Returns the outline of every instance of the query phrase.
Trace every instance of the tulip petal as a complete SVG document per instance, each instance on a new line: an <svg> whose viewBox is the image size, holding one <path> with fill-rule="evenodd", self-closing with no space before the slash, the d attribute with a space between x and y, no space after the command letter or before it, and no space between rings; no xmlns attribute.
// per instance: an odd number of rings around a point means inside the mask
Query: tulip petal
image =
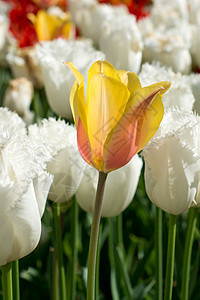
<svg viewBox="0 0 200 300"><path fill-rule="evenodd" d="M107 61L100 60L96 62L91 66L91 67L88 72L88 82L90 81L91 77L98 73L101 73L109 77L111 77L120 80L120 78L117 71L115 69L112 64Z"/></svg>
<svg viewBox="0 0 200 300"><path fill-rule="evenodd" d="M83 124L80 118L79 119L77 131L77 138L78 148L81 155L86 162L92 166L96 168L96 167L93 160L90 143L86 132L84 128Z"/></svg>
<svg viewBox="0 0 200 300"><path fill-rule="evenodd" d="M170 82L161 82L145 88L139 89L131 95L123 115L107 138L104 145L104 170L108 172L121 167L130 161L130 160L135 154L141 150L156 132L162 119L164 112L164 108L162 102L162 95L170 86Z"/></svg>
<svg viewBox="0 0 200 300"><path fill-rule="evenodd" d="M68 66L73 73L79 85L83 82L84 82L84 80L83 76L76 68L73 63L69 62L64 63Z"/></svg>
<svg viewBox="0 0 200 300"><path fill-rule="evenodd" d="M70 95L70 104L73 116L76 125L76 129L78 127L78 123L79 117L81 118L82 122L86 132L87 132L87 127L86 112L85 101L84 84L84 80L82 75L75 67L71 62L66 62L68 63L65 63L71 70L73 73L76 79L76 80L72 88Z"/></svg>
<svg viewBox="0 0 200 300"><path fill-rule="evenodd" d="M46 13L44 10L40 10L37 14L37 19L35 23L35 29L37 33L38 40L41 41L45 41L52 40L55 32L56 27L57 27L55 23L56 23L56 18Z"/></svg>
<svg viewBox="0 0 200 300"><path fill-rule="evenodd" d="M88 135L92 151L93 159L99 170L103 170L103 146L108 134L113 129L120 119L123 113L129 98L129 92L126 86L120 81L110 77L105 76L101 72L92 77L88 85L87 111L87 115Z"/></svg>
<svg viewBox="0 0 200 300"><path fill-rule="evenodd" d="M130 92L131 93L138 89L139 88L141 88L141 84L139 78L136 73L122 70L118 70L117 72L120 77L121 81L125 84Z"/></svg>

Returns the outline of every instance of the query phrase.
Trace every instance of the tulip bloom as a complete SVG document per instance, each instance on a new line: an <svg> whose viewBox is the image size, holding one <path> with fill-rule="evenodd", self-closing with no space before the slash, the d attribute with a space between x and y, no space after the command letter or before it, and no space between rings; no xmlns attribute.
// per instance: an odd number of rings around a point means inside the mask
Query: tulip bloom
<svg viewBox="0 0 200 300"><path fill-rule="evenodd" d="M141 172L142 166L142 159L136 154L129 163L125 166L119 169L108 174L107 182L105 187L105 191L104 198L102 206L102 217L113 217L118 215L124 211L132 201L136 191L138 184ZM80 185L76 193L76 198L78 203L83 210L90 213L94 213L95 195L97 191L98 171L92 167L88 165L86 165Z"/></svg>
<svg viewBox="0 0 200 300"><path fill-rule="evenodd" d="M98 171L106 173L119 168L127 164L135 154L139 152L147 143L156 132L163 117L164 111L162 100L162 96L170 86L169 82L165 81L142 88L139 79L135 73L128 72L120 70L117 72L109 62L100 60L94 63L88 71L87 102L85 102L84 83L83 77L71 62L67 63L68 67L72 70L76 78L76 80L72 88L70 96L70 103L77 130L77 138L79 151L86 162L95 167Z"/></svg>
<svg viewBox="0 0 200 300"><path fill-rule="evenodd" d="M40 145L44 144L46 148L50 150L51 156L48 160L46 164L46 171L54 176L52 185L49 192L48 199L54 202L61 203L67 202L71 200L72 196L76 193L78 187L81 181L85 165L85 163L79 153L76 140L76 130L74 126L66 124L63 120L56 120L52 118L47 119L43 119L39 125L35 124L28 127L29 133L29 137L36 141Z"/></svg>
<svg viewBox="0 0 200 300"><path fill-rule="evenodd" d="M39 144L34 141L29 139L26 133L25 123L16 113L8 111L8 108L0 108L0 172L0 229L0 241L1 245L0 250L0 266L7 264L7 263L21 258L32 252L36 247L39 241L41 234L41 218L45 208L46 200L53 178L44 169L49 156L49 152L44 145Z"/></svg>
<svg viewBox="0 0 200 300"><path fill-rule="evenodd" d="M39 41L45 41L52 40L56 38L61 37L66 39L70 39L70 38L75 36L75 28L72 22L71 22L69 13L63 13L64 17L60 17L56 15L52 15L48 13L44 10L39 10L37 14L38 15L30 14L29 13L29 18L32 22L35 28L36 33Z"/></svg>
<svg viewBox="0 0 200 300"><path fill-rule="evenodd" d="M158 207L170 214L177 215L184 213L192 206L199 206L200 199L199 195L200 187L199 183L200 173L200 152L199 148L200 138L200 117L191 112L175 109L170 109L165 115L157 133L150 142L144 149L142 153L145 161L145 174L144 174L146 190L150 200Z"/></svg>

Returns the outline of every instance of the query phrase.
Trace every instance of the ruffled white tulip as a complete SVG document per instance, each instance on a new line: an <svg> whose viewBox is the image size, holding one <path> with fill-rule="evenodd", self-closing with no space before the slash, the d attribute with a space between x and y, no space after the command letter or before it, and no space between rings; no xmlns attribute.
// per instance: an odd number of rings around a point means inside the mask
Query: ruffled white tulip
<svg viewBox="0 0 200 300"><path fill-rule="evenodd" d="M154 4L152 7L151 14L151 18L156 28L158 26L163 26L163 25L169 28L173 27L177 27L178 26L180 21L185 20L183 21L188 21L189 17L187 0L172 0L165 2L167 1L161 0L154 0Z"/></svg>
<svg viewBox="0 0 200 300"><path fill-rule="evenodd" d="M128 11L126 6L115 6L104 4L99 4L98 1L85 0L83 1L75 1L69 8L69 10L71 6L71 12L73 20L78 28L82 36L93 39L95 46L99 46L99 41L102 31L102 29L106 23L109 23L118 18L124 16L128 17Z"/></svg>
<svg viewBox="0 0 200 300"><path fill-rule="evenodd" d="M172 110L165 114L157 133L151 140L143 150L143 154L145 162L145 184L147 193L151 201L157 206L168 213L176 215L183 213L189 209L193 205L197 205L197 197L200 174L200 152L199 148L200 142L200 117L186 111Z"/></svg>
<svg viewBox="0 0 200 300"><path fill-rule="evenodd" d="M10 81L9 86L6 91L3 101L3 106L7 106L10 110L15 111L19 114L20 117L24 120L26 124L29 124L33 122L34 114L30 110L30 106L32 101L33 95L33 88L32 84L28 79L24 78L18 78Z"/></svg>
<svg viewBox="0 0 200 300"><path fill-rule="evenodd" d="M1 244L0 251L0 265L19 259L27 255L35 249L39 241L41 233L41 219L44 209L48 192L53 178L43 170L45 166L45 162L49 155L45 148L39 147L37 143L32 143L28 138L26 134L25 124L16 113L12 113L5 108L1 108L0 111L0 196L0 204L1 208L0 213L0 240Z"/></svg>
<svg viewBox="0 0 200 300"><path fill-rule="evenodd" d="M43 73L44 85L48 101L51 108L56 114L64 118L72 120L72 114L69 102L69 98L70 94L74 81L74 77L72 73L68 67L63 62L71 61L77 68L82 75L86 78L88 71L90 67L96 60L105 58L105 55L101 52L94 49L91 44L91 41L87 40L77 41L68 41L61 39L41 43L41 45L37 45L37 53Z"/></svg>
<svg viewBox="0 0 200 300"><path fill-rule="evenodd" d="M143 44L141 34L137 26L135 18L133 15L126 15L106 21L104 20L102 28L99 46L101 50L105 53L106 59L114 65L118 69L122 69L131 71L137 73L139 70L141 65L142 57Z"/></svg>
<svg viewBox="0 0 200 300"><path fill-rule="evenodd" d="M118 215L127 208L127 207L132 201L137 188L138 183L142 167L142 162L141 158L136 154L131 161L126 165L119 169L108 174L108 177L106 183L103 202L102 213L102 217L112 217ZM88 164L85 169L83 177L80 185L77 191L76 195L77 201L82 209L88 212L93 213L94 209L95 199L97 189L98 175L98 171L90 166Z"/></svg>
<svg viewBox="0 0 200 300"><path fill-rule="evenodd" d="M43 82L42 73L37 56L36 57L35 47L25 47L27 48L22 48L18 49L15 53L8 53L6 57L8 63L11 69L12 73L15 78L24 77L25 77L33 83L34 87L39 88L43 86Z"/></svg>
<svg viewBox="0 0 200 300"><path fill-rule="evenodd" d="M157 62L152 64L146 63L142 65L141 71L139 76L142 84L144 86L152 84L161 81L169 80L172 84L171 88L166 94L165 98L163 102L165 109L166 110L173 106L186 110L191 111L193 108L195 101L195 97L190 76L187 75L183 76L179 73L174 73L171 68L169 68L162 66Z"/></svg>
<svg viewBox="0 0 200 300"><path fill-rule="evenodd" d="M144 48L143 57L144 61L151 61L155 60L159 61L162 65L171 66L175 72L180 72L184 74L188 74L191 70L192 64L191 56L187 45L180 33L177 29L173 29L169 30L165 30L164 32L160 32L156 31L152 36L147 36L144 41Z"/></svg>
<svg viewBox="0 0 200 300"><path fill-rule="evenodd" d="M47 163L47 170L50 174L54 175L54 179L49 194L48 198L54 202L63 203L69 201L76 192L81 180L84 169L85 164L82 158L79 153L77 145L77 141L76 137L77 135L75 127L67 124L63 121L50 118L49 120L44 119L38 127L36 124L29 126L29 136L38 141L38 143L43 143L49 150L51 154L51 159Z"/></svg>

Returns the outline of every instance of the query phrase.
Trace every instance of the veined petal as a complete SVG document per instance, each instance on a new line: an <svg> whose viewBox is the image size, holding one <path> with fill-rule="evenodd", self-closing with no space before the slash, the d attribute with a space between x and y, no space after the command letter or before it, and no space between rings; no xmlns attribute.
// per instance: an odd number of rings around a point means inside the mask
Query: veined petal
<svg viewBox="0 0 200 300"><path fill-rule="evenodd" d="M107 61L99 60L93 64L89 70L88 75L88 84L91 78L91 77L98 73L101 73L109 77L111 77L120 80L120 78L117 71L115 69L112 64Z"/></svg>
<svg viewBox="0 0 200 300"><path fill-rule="evenodd" d="M121 81L126 85L130 92L131 93L138 89L139 88L141 88L141 84L139 78L136 73L122 70L118 70L117 72L120 77Z"/></svg>
<svg viewBox="0 0 200 300"><path fill-rule="evenodd" d="M129 98L129 92L126 86L120 81L110 77L105 76L101 72L93 76L90 81L88 85L88 94L86 110L87 115L88 135L91 147L94 163L98 166L99 170L103 170L103 146L106 139L111 130L113 129L120 119L123 113Z"/></svg>
<svg viewBox="0 0 200 300"><path fill-rule="evenodd" d="M170 86L170 82L161 82L145 88L139 89L134 93L132 93L126 107L125 111L120 120L112 131L108 136L104 146L104 167L105 173L121 167L127 163L135 154L141 150L156 132L162 119L164 112L164 108L162 102L162 95Z"/></svg>

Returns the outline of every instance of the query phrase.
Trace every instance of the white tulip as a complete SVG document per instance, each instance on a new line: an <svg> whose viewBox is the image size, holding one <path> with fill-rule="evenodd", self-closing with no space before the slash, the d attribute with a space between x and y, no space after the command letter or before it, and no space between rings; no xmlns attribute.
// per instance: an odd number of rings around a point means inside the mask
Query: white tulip
<svg viewBox="0 0 200 300"><path fill-rule="evenodd" d="M30 110L30 106L32 101L33 95L33 86L31 82L27 79L25 78L18 78L10 81L9 85L5 93L3 101L3 106L7 106L10 110L15 111L18 113L20 117L24 120L26 124L29 124L33 122L34 114Z"/></svg>
<svg viewBox="0 0 200 300"><path fill-rule="evenodd" d="M0 265L4 265L10 262L21 258L27 255L35 249L39 241L41 233L41 219L44 209L48 192L52 181L52 177L44 171L45 163L48 156L48 151L36 143L32 143L28 138L26 134L25 124L16 113L12 113L5 108L0 108L0 186L0 229L0 240L1 244L0 251Z"/></svg>
<svg viewBox="0 0 200 300"><path fill-rule="evenodd" d="M104 20L102 27L99 45L101 50L105 53L106 59L114 65L118 69L122 69L131 71L136 73L139 71L142 59L143 44L141 35L137 26L135 17L132 14L127 16L122 16L106 21Z"/></svg>
<svg viewBox="0 0 200 300"><path fill-rule="evenodd" d="M139 75L142 85L145 86L161 81L169 80L172 84L171 88L166 92L165 98L163 102L165 110L166 110L173 106L190 111L192 110L195 102L195 95L192 86L191 80L189 75L182 76L181 73L174 73L171 68L168 68L164 66L160 66L160 64L155 62L152 64L147 63L143 64Z"/></svg>
<svg viewBox="0 0 200 300"><path fill-rule="evenodd" d="M90 0L86 0L82 1L74 1L73 4L69 5L69 10L71 7L71 12L73 20L78 28L82 36L93 39L95 46L99 46L99 41L104 24L108 23L122 16L128 17L128 11L126 6L115 6L104 4L99 4L98 1Z"/></svg>
<svg viewBox="0 0 200 300"><path fill-rule="evenodd" d="M187 45L180 33L177 29L172 29L170 30L166 30L163 32L156 31L152 36L147 36L144 41L144 48L143 57L144 61L151 61L155 60L160 61L162 65L171 66L175 72L180 72L184 74L188 74L191 70L192 64L191 56Z"/></svg>
<svg viewBox="0 0 200 300"><path fill-rule="evenodd" d="M41 70L38 59L36 55L35 47L28 47L24 48L20 48L14 53L8 53L6 57L8 63L11 69L12 73L15 78L24 77L25 77L33 83L34 87L41 88L43 85L42 71Z"/></svg>
<svg viewBox="0 0 200 300"><path fill-rule="evenodd" d="M103 202L102 213L102 217L112 217L118 215L127 208L127 207L132 201L137 188L138 183L142 167L142 162L141 158L136 154L129 163L121 168L112 172L108 174L108 177L106 183ZM98 175L98 171L90 166L88 164L85 169L83 177L80 185L77 191L76 195L77 201L82 209L88 212L93 213L94 209L95 199L97 189Z"/></svg>
<svg viewBox="0 0 200 300"><path fill-rule="evenodd" d="M200 117L195 115L191 112L181 111L174 109L165 114L158 131L143 150L143 155L145 162L145 184L147 193L151 201L157 206L168 213L176 215L183 213L189 209L192 205L196 205L200 173L200 151L199 147L200 143Z"/></svg>
<svg viewBox="0 0 200 300"><path fill-rule="evenodd" d="M41 124L37 126L36 124L29 126L29 136L38 141L38 143L44 144L49 150L51 154L51 159L47 163L46 169L50 174L54 175L54 179L49 194L48 198L55 202L61 203L69 201L76 192L81 180L84 169L85 164L78 150L77 143L77 135L75 127L67 124L62 120L57 121L52 118L47 119L43 119Z"/></svg>
<svg viewBox="0 0 200 300"><path fill-rule="evenodd" d="M167 1L161 0L154 0L154 4L152 7L151 14L150 16L153 22L155 27L161 26L163 25L169 28L172 27L176 27L179 23L180 21L185 20L183 21L188 21L189 17L187 0L172 0L165 2Z"/></svg>
<svg viewBox="0 0 200 300"><path fill-rule="evenodd" d="M86 78L89 69L92 64L97 60L105 58L105 55L101 52L94 49L91 44L91 40L72 41L68 41L61 39L57 39L52 41L47 42L43 42L36 47L38 56L43 73L44 85L48 101L51 108L56 114L62 117L67 119L72 120L72 114L69 102L69 98L72 87L75 79L71 71L63 62L71 61L77 68L82 75Z"/></svg>

